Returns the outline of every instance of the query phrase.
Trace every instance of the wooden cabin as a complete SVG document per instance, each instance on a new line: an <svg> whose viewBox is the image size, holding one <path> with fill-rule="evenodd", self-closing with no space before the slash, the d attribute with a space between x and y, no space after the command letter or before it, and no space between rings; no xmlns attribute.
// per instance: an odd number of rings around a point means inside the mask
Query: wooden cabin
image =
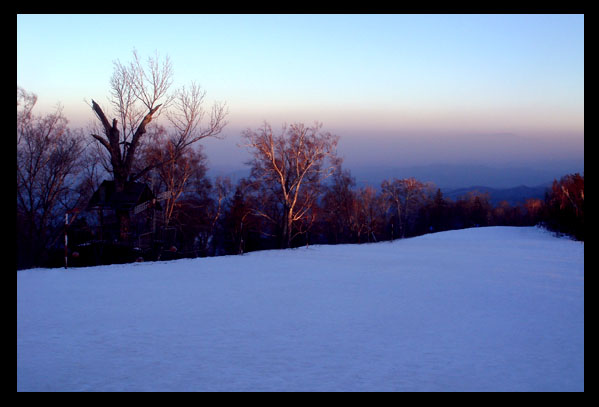
<svg viewBox="0 0 599 407"><path fill-rule="evenodd" d="M131 219L131 231L133 239L138 239L143 235L148 235L155 230L154 211L163 209L156 197L147 184L139 182L130 182L126 184L124 192L116 192L115 187L115 182L111 180L105 180L93 194L86 208L87 211L97 211L99 217L101 239L109 241L115 239L118 234L118 229L116 217L116 211L126 210L130 211Z"/></svg>

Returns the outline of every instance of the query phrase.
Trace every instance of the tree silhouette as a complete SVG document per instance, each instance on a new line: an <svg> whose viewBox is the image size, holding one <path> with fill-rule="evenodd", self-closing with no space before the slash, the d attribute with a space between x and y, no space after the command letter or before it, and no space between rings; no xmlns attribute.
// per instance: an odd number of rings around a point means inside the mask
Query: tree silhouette
<svg viewBox="0 0 599 407"><path fill-rule="evenodd" d="M193 82L190 87L182 87L171 93L173 70L169 57L162 59L157 54L149 58L145 66L134 50L133 61L126 65L116 61L113 75L110 82L110 101L116 117L110 121L99 104L92 100L91 106L101 124L100 131L92 134L93 138L104 147L107 153L106 168L113 175L116 193L124 192L127 184L140 178L153 169L178 159L192 144L204 138L218 136L226 124L227 111L225 104L217 103L213 105L207 125L202 127L205 114L203 104L205 92ZM165 155L163 159L148 163L141 168L137 167L138 154L149 132L158 130L149 127L163 111L168 120L169 128L166 132L171 148L171 154ZM121 241L127 241L129 236L129 212L125 210L117 210Z"/></svg>

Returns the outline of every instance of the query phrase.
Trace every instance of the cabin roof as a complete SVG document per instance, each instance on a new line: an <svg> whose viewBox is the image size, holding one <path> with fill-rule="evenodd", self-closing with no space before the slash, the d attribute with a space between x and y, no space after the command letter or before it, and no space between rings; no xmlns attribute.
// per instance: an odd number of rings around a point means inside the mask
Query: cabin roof
<svg viewBox="0 0 599 407"><path fill-rule="evenodd" d="M124 191L117 193L115 190L115 181L105 180L93 194L87 206L87 210L107 209L120 210L131 210L136 206L142 203L156 199L150 188L145 183L137 182L127 182ZM157 208L160 209L160 204L156 202Z"/></svg>

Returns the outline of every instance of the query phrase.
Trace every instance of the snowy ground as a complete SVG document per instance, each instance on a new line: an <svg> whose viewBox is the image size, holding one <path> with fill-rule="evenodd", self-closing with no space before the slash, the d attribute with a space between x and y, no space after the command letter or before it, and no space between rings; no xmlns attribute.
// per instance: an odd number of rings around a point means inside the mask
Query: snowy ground
<svg viewBox="0 0 599 407"><path fill-rule="evenodd" d="M584 391L584 243L563 239L537 228L492 227L445 232L392 242L358 245L318 246L280 251L266 251L237 256L73 269L38 269L17 272L17 391Z"/></svg>

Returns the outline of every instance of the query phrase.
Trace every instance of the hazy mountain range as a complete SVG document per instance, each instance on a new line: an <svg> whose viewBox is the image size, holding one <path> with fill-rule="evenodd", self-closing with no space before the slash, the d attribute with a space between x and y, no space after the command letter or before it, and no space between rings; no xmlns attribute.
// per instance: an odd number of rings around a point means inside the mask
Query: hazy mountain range
<svg viewBox="0 0 599 407"><path fill-rule="evenodd" d="M442 189L443 196L454 201L461 197L466 195L470 192L478 191L480 193L489 193L489 202L495 206L500 202L505 201L512 205L520 204L531 198L544 199L545 193L551 184L547 184L534 187L521 186L510 188L503 188L501 189L482 186L474 186L465 188L449 189Z"/></svg>
<svg viewBox="0 0 599 407"><path fill-rule="evenodd" d="M499 168L481 165L445 165L434 165L397 168L363 168L355 173L356 180L359 186L370 185L378 187L383 179L413 177L424 182L431 182L441 190L445 197L455 200L471 191L477 191L481 193L488 193L490 202L495 205L504 200L513 205L524 202L530 198L543 199L546 191L554 179L558 179L567 173L562 170L546 170L521 167Z"/></svg>
<svg viewBox="0 0 599 407"><path fill-rule="evenodd" d="M576 172L583 172L583 165L578 166L566 163L556 163L551 166L536 167L512 166L495 167L482 165L436 164L423 166L401 167L365 167L352 169L352 174L359 184L368 184L376 186L384 179L413 177L421 181L431 182L441 188L463 188L478 185L494 188L511 188L522 185L531 186L544 185L569 173Z"/></svg>

